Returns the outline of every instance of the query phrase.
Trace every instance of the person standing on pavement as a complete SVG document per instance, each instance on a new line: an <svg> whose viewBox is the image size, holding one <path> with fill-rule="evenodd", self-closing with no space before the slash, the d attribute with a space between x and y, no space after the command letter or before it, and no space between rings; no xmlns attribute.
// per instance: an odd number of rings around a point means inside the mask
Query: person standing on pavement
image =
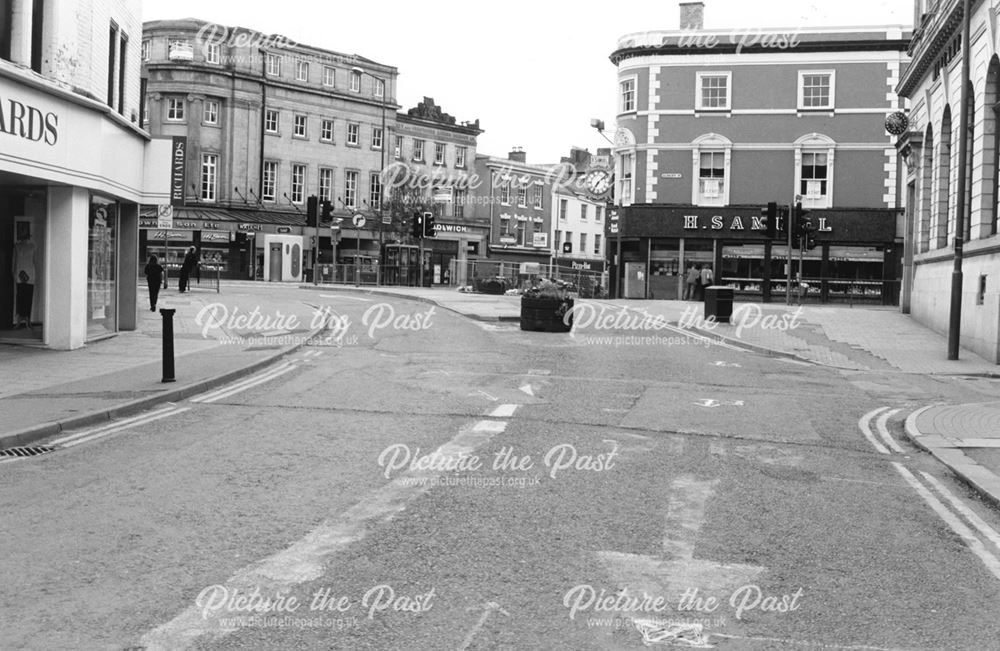
<svg viewBox="0 0 1000 651"><path fill-rule="evenodd" d="M157 255L150 255L148 262L144 270L147 280L149 290L150 310L155 312L159 292L163 278L163 268L158 262Z"/></svg>
<svg viewBox="0 0 1000 651"><path fill-rule="evenodd" d="M695 300L696 296L696 287L700 278L700 274L694 263L689 264L686 276L686 285L685 289L684 300Z"/></svg>
<svg viewBox="0 0 1000 651"><path fill-rule="evenodd" d="M700 294L703 299L705 289L714 283L714 277L710 263L702 266L700 274Z"/></svg>
<svg viewBox="0 0 1000 651"><path fill-rule="evenodd" d="M179 283L179 292L183 294L188 288L191 273L198 267L198 260L195 247L190 246L184 258L180 272Z"/></svg>

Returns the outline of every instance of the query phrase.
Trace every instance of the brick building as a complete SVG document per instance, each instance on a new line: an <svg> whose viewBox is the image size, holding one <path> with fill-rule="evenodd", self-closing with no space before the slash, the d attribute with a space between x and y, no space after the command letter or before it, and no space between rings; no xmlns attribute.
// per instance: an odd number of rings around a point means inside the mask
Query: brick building
<svg viewBox="0 0 1000 651"><path fill-rule="evenodd" d="M621 229L609 242L612 278L618 278L616 294L630 297L675 298L682 294L684 269L690 264L713 265L716 279L736 288L737 298L768 301L773 294L784 297L788 244L764 237L760 208L771 201L788 207L798 196L819 231L819 247L804 253L804 277L815 300L892 303L897 301L902 242L896 195L899 163L892 136L885 131L885 115L902 106L893 89L907 60L909 33L898 27L829 28L806 30L705 30L702 23L703 3L683 3L680 30L645 32L623 36L610 58L618 70L618 128L616 136L616 195L621 204Z"/></svg>

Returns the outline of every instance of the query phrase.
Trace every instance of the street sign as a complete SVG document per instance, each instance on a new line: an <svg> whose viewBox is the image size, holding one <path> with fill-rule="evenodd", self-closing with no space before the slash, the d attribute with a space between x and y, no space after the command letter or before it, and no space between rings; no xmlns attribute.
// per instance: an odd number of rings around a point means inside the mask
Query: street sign
<svg viewBox="0 0 1000 651"><path fill-rule="evenodd" d="M356 228L361 228L365 226L366 222L366 218L360 214L356 214L353 218L353 223Z"/></svg>
<svg viewBox="0 0 1000 651"><path fill-rule="evenodd" d="M388 214L383 214L381 220L383 225L391 225L392 223L392 216Z"/></svg>
<svg viewBox="0 0 1000 651"><path fill-rule="evenodd" d="M173 206L169 204L162 204L158 205L157 220L157 228L162 229L173 229Z"/></svg>
<svg viewBox="0 0 1000 651"><path fill-rule="evenodd" d="M449 190L449 192L438 192L433 195L433 201L436 203L452 203L452 194Z"/></svg>

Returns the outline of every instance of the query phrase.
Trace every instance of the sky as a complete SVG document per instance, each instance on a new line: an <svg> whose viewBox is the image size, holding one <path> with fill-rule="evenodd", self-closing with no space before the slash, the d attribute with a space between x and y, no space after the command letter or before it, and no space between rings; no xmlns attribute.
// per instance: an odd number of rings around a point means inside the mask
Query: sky
<svg viewBox="0 0 1000 651"><path fill-rule="evenodd" d="M512 147L523 147L531 164L555 163L574 146L595 150L609 145L590 124L592 118L604 119L609 137L614 135L617 75L609 59L619 37L632 32L679 29L679 3L647 0L625 0L611 4L512 0L487 4L446 0L434 2L281 0L277 3L241 0L143 0L143 20L194 18L282 35L299 43L363 57L398 68L397 102L404 113L427 96L460 122L478 119L484 132L478 139L477 153L505 157ZM705 0L705 29L800 28L858 25L912 25L913 0Z"/></svg>

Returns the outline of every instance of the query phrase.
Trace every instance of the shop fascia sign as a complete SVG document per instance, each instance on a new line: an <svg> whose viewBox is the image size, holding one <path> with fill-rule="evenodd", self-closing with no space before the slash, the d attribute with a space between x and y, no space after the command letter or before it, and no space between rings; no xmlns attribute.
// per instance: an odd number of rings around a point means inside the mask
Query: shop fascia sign
<svg viewBox="0 0 1000 651"><path fill-rule="evenodd" d="M701 219L702 215L683 215L684 223L683 230L696 230L765 231L766 228L759 215L751 215L745 218L739 215L733 216L727 227L726 219L721 215L714 215L709 218L706 225ZM826 232L832 232L832 227L828 226L826 217L819 217L817 231Z"/></svg>
<svg viewBox="0 0 1000 651"><path fill-rule="evenodd" d="M238 230L243 232L252 231L263 231L263 227L261 224L253 223L240 223L237 227Z"/></svg>
<svg viewBox="0 0 1000 651"><path fill-rule="evenodd" d="M470 233L469 226L459 224L436 223L436 232Z"/></svg>
<svg viewBox="0 0 1000 651"><path fill-rule="evenodd" d="M201 230L219 230L221 227L219 223L211 222L203 222L186 220L173 220L173 227L178 229ZM155 219L140 219L140 228L158 228L158 221Z"/></svg>
<svg viewBox="0 0 1000 651"><path fill-rule="evenodd" d="M50 111L44 112L40 109L12 98L0 97L0 132L26 140L34 142L43 142L47 145L54 146L58 140L58 128L59 118L57 114Z"/></svg>

